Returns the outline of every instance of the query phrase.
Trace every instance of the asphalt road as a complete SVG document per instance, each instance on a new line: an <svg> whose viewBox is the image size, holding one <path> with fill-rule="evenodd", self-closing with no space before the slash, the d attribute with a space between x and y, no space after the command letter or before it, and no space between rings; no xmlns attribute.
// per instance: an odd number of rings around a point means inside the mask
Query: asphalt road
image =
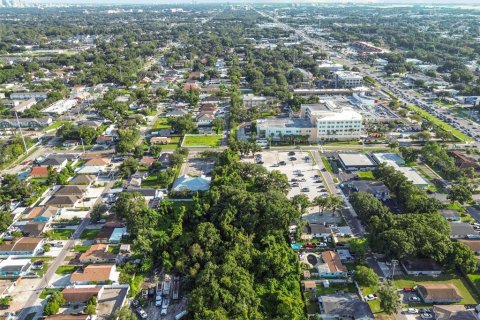
<svg viewBox="0 0 480 320"><path fill-rule="evenodd" d="M35 304L39 297L42 291L50 285L53 277L58 267L62 264L75 242L80 236L90 222L90 218L85 218L81 223L70 239L65 244L59 254L52 263L47 271L43 276L43 280L31 293L23 308L18 312L18 319L23 320L29 314L33 312L37 312L42 311L41 305L37 305Z"/></svg>

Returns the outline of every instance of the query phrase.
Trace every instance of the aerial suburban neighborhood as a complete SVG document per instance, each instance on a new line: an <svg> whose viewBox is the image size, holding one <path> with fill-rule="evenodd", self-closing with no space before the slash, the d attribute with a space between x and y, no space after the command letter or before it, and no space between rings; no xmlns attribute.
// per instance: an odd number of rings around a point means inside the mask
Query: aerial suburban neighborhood
<svg viewBox="0 0 480 320"><path fill-rule="evenodd" d="M477 2L451 5L407 0L398 3L269 2L179 3L172 4L98 3L2 0L0 4L0 320L103 320L164 319L227 320L398 319L479 320L480 314L480 9Z"/></svg>

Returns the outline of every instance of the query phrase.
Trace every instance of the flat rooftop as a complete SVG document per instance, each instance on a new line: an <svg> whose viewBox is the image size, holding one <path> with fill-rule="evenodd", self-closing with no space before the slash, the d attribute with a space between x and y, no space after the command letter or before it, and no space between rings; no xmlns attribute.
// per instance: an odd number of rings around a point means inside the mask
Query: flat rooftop
<svg viewBox="0 0 480 320"><path fill-rule="evenodd" d="M265 119L261 119L257 120L257 126L262 127L285 128L312 128L314 127L308 119L298 118L269 118Z"/></svg>
<svg viewBox="0 0 480 320"><path fill-rule="evenodd" d="M361 153L360 153L339 153L338 156L342 163L347 167L373 167L377 165L365 154Z"/></svg>

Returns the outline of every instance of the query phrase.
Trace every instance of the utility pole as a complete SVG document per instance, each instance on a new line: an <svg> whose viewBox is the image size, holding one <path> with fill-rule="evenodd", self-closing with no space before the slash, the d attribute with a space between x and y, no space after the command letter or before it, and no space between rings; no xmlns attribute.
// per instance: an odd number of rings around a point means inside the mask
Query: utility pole
<svg viewBox="0 0 480 320"><path fill-rule="evenodd" d="M20 124L19 119L17 112L18 111L15 111L15 115L16 117L17 123L21 136L23 144L25 151L26 154L27 152L27 146L24 138L22 129Z"/></svg>
<svg viewBox="0 0 480 320"><path fill-rule="evenodd" d="M85 149L84 145L83 138L80 138L81 140L82 145L83 153L85 153Z"/></svg>
<svg viewBox="0 0 480 320"><path fill-rule="evenodd" d="M393 282L393 280L395 273L395 268L398 264L398 260L394 260L390 261L392 262L392 272L391 279Z"/></svg>

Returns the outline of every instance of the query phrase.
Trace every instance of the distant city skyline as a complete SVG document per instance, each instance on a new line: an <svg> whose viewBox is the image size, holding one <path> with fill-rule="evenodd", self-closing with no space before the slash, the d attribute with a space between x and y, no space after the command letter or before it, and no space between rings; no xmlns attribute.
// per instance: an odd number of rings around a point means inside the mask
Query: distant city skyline
<svg viewBox="0 0 480 320"><path fill-rule="evenodd" d="M376 3L380 4L384 3L388 4L393 3L418 4L439 4L446 5L444 4L460 5L465 4L469 5L474 4L479 4L479 0L292 0L232 0L228 1L208 0L141 0L137 1L131 0L24 0L25 4L35 4L39 3L46 4L51 3L68 5L69 4L179 4L177 5L196 3L246 3L250 4L257 3L306 3L340 3L338 2L347 3ZM6 2L10 0L2 0Z"/></svg>

